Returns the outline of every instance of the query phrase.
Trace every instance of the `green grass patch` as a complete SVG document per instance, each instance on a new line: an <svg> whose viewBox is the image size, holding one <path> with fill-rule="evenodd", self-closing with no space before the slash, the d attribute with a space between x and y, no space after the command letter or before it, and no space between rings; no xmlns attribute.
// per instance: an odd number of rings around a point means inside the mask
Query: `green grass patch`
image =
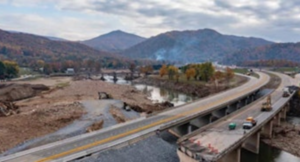
<svg viewBox="0 0 300 162"><path fill-rule="evenodd" d="M19 75L37 75L40 73L33 71L31 70L33 69L22 67L20 67L19 70Z"/></svg>
<svg viewBox="0 0 300 162"><path fill-rule="evenodd" d="M274 68L274 71L283 72L295 72L299 71L299 68L297 67L283 67L279 68Z"/></svg>
<svg viewBox="0 0 300 162"><path fill-rule="evenodd" d="M238 68L234 69L231 69L236 73L237 73L245 75L248 73L248 69L246 68ZM258 74L254 72L254 73L251 74L251 76L258 78L259 78L259 75Z"/></svg>

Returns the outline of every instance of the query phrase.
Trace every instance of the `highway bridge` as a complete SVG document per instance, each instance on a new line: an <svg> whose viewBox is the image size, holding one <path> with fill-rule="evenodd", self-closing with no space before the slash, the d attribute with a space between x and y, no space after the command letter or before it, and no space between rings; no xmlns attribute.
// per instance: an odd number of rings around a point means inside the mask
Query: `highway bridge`
<svg viewBox="0 0 300 162"><path fill-rule="evenodd" d="M191 131L231 113L254 100L259 89L266 85L270 79L268 75L258 72L260 77L257 79L253 77L249 77L249 81L245 84L239 87L231 89L221 93L187 104L180 106L168 111L149 117L145 117L98 131L82 135L42 146L0 158L0 161L13 161L17 162L22 161L34 161L38 162L53 161L66 161L74 159L100 151L108 149L118 145L125 145L129 144L137 139L145 138L150 134L158 131L159 130L171 129L180 136L190 133Z"/></svg>
<svg viewBox="0 0 300 162"><path fill-rule="evenodd" d="M241 111L237 112L230 116L223 118L217 122L213 123L208 127L196 131L179 139L179 147L177 153L181 161L188 162L240 162L240 154L241 148L243 148L254 153L259 153L260 136L263 135L270 138L272 137L272 130L274 125L280 125L281 119L286 119L286 113L289 108L289 101L293 95L285 98L282 98L283 88L288 85L296 85L295 79L282 74L275 74L279 75L282 81L279 87L271 94L272 102L272 111L268 112L262 112L261 107L265 99L262 99L248 106ZM251 129L246 131L242 127L243 123L248 116L254 117L257 121L257 125ZM237 125L236 130L228 130L228 124L234 121Z"/></svg>

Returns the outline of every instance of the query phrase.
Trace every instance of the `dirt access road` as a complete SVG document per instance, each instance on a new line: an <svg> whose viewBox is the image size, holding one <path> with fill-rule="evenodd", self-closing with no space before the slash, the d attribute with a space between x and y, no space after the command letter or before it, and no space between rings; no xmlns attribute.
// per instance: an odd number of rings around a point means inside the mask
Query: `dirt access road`
<svg viewBox="0 0 300 162"><path fill-rule="evenodd" d="M68 125L86 113L83 107L77 102L88 100L98 100L98 92L101 91L111 94L113 98L144 107L149 107L146 105L152 105L151 101L147 99L147 96L130 86L122 85L117 85L100 81L85 80L77 81L72 81L72 79L68 77L52 77L50 78L42 78L34 80L9 82L15 84L43 84L50 87L50 91L45 91L31 98L18 101L16 103L20 108L21 113L19 114L7 117L0 117L0 151L1 153L23 142L34 138L43 136L56 131Z"/></svg>

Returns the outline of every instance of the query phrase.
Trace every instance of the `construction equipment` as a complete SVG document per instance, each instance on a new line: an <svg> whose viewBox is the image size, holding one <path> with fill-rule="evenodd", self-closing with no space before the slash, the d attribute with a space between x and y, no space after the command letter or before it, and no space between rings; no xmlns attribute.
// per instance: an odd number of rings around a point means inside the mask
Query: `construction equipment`
<svg viewBox="0 0 300 162"><path fill-rule="evenodd" d="M271 111L272 109L271 98L270 94L267 98L267 101L263 103L262 104L261 111Z"/></svg>
<svg viewBox="0 0 300 162"><path fill-rule="evenodd" d="M19 109L18 105L17 107L13 102L4 101L0 101L0 116L4 116L6 117L11 115L16 114L20 112Z"/></svg>
<svg viewBox="0 0 300 162"><path fill-rule="evenodd" d="M243 129L250 129L255 126L256 126L257 122L253 117L248 117L247 119L246 117L246 122L243 123Z"/></svg>

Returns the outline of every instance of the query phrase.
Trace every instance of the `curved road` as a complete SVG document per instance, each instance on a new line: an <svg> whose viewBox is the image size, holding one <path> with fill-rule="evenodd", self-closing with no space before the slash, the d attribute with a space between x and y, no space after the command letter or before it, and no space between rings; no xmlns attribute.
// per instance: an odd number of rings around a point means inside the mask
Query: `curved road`
<svg viewBox="0 0 300 162"><path fill-rule="evenodd" d="M214 124L205 130L194 136L189 138L189 140L181 143L181 145L190 150L197 150L194 145L188 141L193 141L196 145L199 141L201 145L207 149L196 153L208 160L218 160L214 158L219 158L228 151L229 147L231 150L237 144L254 129L262 125L261 124L271 117L273 113L280 109L290 98L282 98L283 88L286 86L293 85L297 85L297 80L290 77L286 75L278 73L272 73L279 76L282 80L280 85L271 95L272 103L273 107L272 111L268 112L262 112L261 107L262 103L266 101L265 99L258 102L252 105L240 112L239 112L232 116L220 122ZM244 120L250 116L254 117L257 121L257 125L250 130L245 133L242 127ZM237 125L236 129L229 131L228 128L228 124L232 122L236 123ZM209 145L214 148L218 150L218 153L214 155L211 154L208 148Z"/></svg>
<svg viewBox="0 0 300 162"><path fill-rule="evenodd" d="M258 72L260 78L249 77L249 81L241 86L194 102L192 103L180 106L168 111L146 118L140 118L124 124L120 124L106 129L60 141L50 144L21 152L1 158L0 161L13 161L17 162L22 161L34 161L38 162L53 161L59 160L60 161L70 160L91 153L101 150L104 150L110 147L152 132L160 128L185 119L197 113L200 113L216 107L219 105L232 101L253 91L260 88L269 81L269 76L263 73Z"/></svg>

